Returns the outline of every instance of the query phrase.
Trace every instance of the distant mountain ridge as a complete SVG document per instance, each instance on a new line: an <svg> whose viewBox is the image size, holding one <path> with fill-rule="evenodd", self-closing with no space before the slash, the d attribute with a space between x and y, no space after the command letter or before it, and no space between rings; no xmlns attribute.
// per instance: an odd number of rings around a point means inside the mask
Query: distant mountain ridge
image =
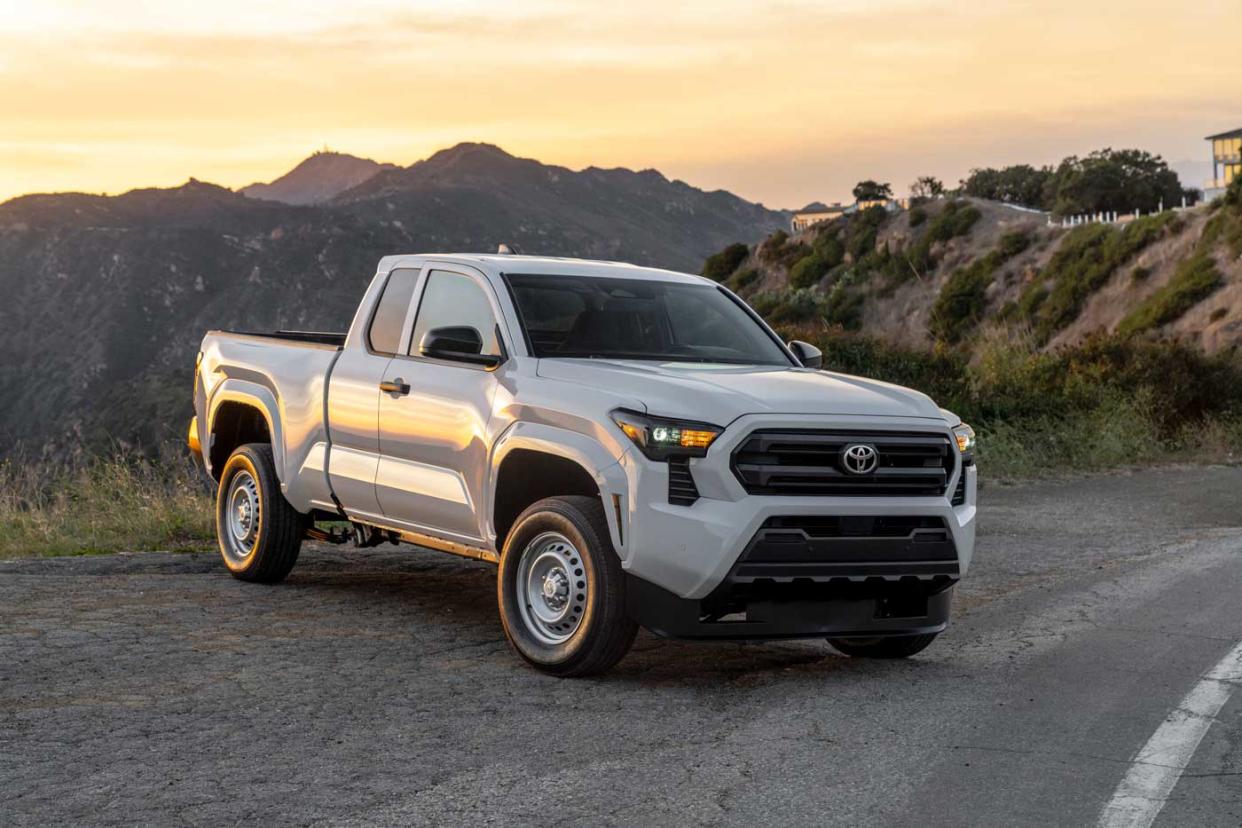
<svg viewBox="0 0 1242 828"><path fill-rule="evenodd" d="M325 151L314 154L283 175L269 183L257 183L241 188L240 192L250 198L270 200L292 205L314 205L326 203L341 193L362 183L384 170L397 168L392 164L385 164L347 154Z"/></svg>
<svg viewBox="0 0 1242 828"><path fill-rule="evenodd" d="M381 256L401 252L467 251L494 252L499 242L517 243L527 253L611 259L697 272L708 254L737 239L755 242L788 223L789 213L771 210L722 191L706 192L652 171L588 168L578 171L519 158L487 144L461 144L403 169L338 154L315 155L269 185L282 197L320 199L312 204L285 204L266 189L262 198L193 180L177 188L137 190L114 197L83 194L29 195L0 204L0 354L0 456L22 446L28 451L63 451L118 442L148 446L181 434L188 418L194 353L208 328L344 330ZM327 196L348 177L329 178L327 171L364 170L355 160L379 167L363 180Z"/></svg>

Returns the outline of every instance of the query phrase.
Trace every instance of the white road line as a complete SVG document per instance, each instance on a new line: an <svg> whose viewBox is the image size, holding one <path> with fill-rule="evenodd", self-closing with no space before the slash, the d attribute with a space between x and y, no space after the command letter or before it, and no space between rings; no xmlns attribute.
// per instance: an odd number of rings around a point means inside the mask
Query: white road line
<svg viewBox="0 0 1242 828"><path fill-rule="evenodd" d="M1242 641L1206 673L1181 701L1132 760L1131 767L1099 817L1098 828L1146 828L1153 823L1218 713L1228 700L1235 687L1242 683Z"/></svg>

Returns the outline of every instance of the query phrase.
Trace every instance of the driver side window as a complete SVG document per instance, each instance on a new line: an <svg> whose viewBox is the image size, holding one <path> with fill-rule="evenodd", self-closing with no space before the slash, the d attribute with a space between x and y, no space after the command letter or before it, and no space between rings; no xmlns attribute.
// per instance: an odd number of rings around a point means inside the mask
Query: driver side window
<svg viewBox="0 0 1242 828"><path fill-rule="evenodd" d="M418 309L409 351L410 355L419 355L420 344L427 332L437 328L466 326L477 330L483 343L482 355L497 356L501 354L497 337L497 320L482 286L468 276L448 271L432 271L428 277Z"/></svg>

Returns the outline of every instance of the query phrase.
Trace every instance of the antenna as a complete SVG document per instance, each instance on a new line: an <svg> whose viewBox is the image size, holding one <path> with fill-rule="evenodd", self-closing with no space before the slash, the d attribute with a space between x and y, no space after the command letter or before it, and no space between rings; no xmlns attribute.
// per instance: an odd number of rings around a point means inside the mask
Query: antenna
<svg viewBox="0 0 1242 828"><path fill-rule="evenodd" d="M517 244L506 243L502 243L499 244L497 252L498 255L521 255L521 250Z"/></svg>

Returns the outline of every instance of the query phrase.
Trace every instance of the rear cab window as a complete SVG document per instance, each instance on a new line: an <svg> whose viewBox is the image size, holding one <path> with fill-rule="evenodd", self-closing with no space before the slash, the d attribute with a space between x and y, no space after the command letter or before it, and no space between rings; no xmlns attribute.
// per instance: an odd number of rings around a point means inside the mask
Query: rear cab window
<svg viewBox="0 0 1242 828"><path fill-rule="evenodd" d="M367 341L370 350L379 354L396 355L401 349L401 335L405 320L410 307L419 274L417 269L398 269L391 272L386 282L367 331Z"/></svg>

